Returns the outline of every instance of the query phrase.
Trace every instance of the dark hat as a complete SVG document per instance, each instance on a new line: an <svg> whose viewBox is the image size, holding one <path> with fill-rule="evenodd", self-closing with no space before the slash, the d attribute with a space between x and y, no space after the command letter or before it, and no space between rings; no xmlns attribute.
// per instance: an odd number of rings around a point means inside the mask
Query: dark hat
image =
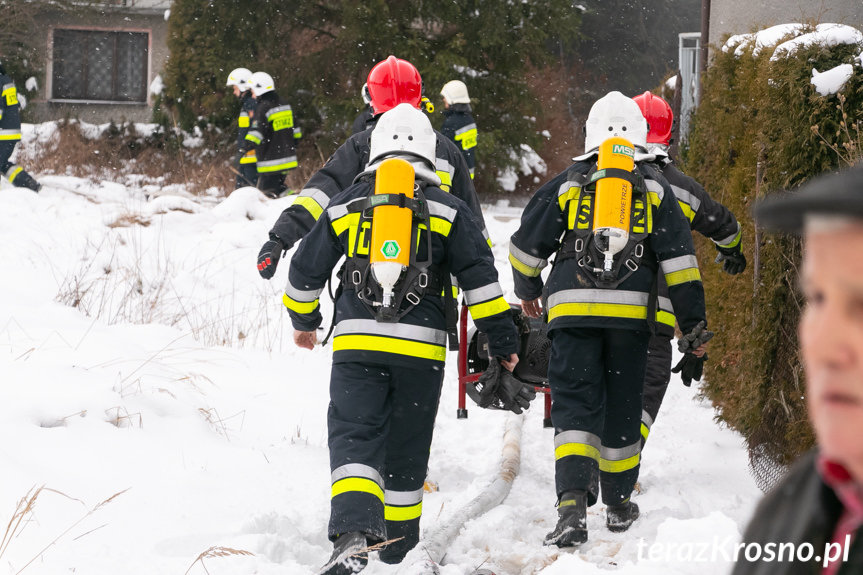
<svg viewBox="0 0 863 575"><path fill-rule="evenodd" d="M844 216L863 220L863 162L857 165L840 171L820 175L805 183L796 191L779 193L766 198L755 205L754 212L757 224L764 228L798 234L802 234L806 217L815 214L831 216Z"/></svg>

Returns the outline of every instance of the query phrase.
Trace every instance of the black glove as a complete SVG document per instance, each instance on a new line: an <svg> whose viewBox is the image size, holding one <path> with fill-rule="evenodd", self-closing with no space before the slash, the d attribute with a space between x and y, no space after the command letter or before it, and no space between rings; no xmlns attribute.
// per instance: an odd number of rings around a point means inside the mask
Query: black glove
<svg viewBox="0 0 863 575"><path fill-rule="evenodd" d="M733 249L725 249L717 247L718 253L714 263L722 263L722 271L731 275L736 275L741 273L745 270L747 263L745 257L742 253L739 245Z"/></svg>
<svg viewBox="0 0 863 575"><path fill-rule="evenodd" d="M678 350L682 353L691 353L701 346L709 341L714 336L714 332L706 330L706 321L702 320L686 334L681 337L678 341Z"/></svg>
<svg viewBox="0 0 863 575"><path fill-rule="evenodd" d="M257 259L257 268L261 276L265 279L269 280L274 276L279 260L285 248L280 240L271 238L262 246Z"/></svg>
<svg viewBox="0 0 863 575"><path fill-rule="evenodd" d="M691 353L686 353L674 368L671 369L672 373L680 373L683 384L688 387L691 385L692 380L700 381L703 371L703 364L708 358L706 353L700 358Z"/></svg>
<svg viewBox="0 0 863 575"><path fill-rule="evenodd" d="M480 376L476 385L468 385L466 389L468 395L482 408L500 409L512 411L517 414L521 414L524 409L528 408L530 401L536 397L536 392L533 386L520 381L508 370L501 366L500 357L493 357L488 367Z"/></svg>

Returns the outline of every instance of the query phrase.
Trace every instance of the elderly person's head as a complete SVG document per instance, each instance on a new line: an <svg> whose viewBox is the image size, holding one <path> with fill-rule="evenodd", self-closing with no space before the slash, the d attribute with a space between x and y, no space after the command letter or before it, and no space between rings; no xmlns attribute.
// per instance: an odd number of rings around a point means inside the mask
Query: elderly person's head
<svg viewBox="0 0 863 575"><path fill-rule="evenodd" d="M769 198L756 207L756 219L764 227L803 235L804 251L801 278L807 304L800 325L800 339L807 384L806 394L810 418L815 429L822 455L844 465L858 482L863 482L863 164L836 174L819 177L804 186L797 192Z"/></svg>

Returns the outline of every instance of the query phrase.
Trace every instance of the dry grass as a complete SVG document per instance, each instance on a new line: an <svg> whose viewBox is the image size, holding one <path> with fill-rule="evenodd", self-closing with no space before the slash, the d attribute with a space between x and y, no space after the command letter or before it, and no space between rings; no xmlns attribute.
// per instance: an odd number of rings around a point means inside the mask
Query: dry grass
<svg viewBox="0 0 863 575"><path fill-rule="evenodd" d="M205 572L209 574L205 564L204 563L204 559L213 558L220 558L234 556L254 556L254 554L248 551L217 546L213 546L201 553L194 561L187 570L184 575L187 575L197 563L200 563Z"/></svg>

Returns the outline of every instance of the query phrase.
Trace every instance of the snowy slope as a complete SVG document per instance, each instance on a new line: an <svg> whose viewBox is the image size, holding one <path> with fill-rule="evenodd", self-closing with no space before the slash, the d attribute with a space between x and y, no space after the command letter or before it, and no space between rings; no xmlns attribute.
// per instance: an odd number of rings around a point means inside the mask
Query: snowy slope
<svg viewBox="0 0 863 575"><path fill-rule="evenodd" d="M254 190L241 190L222 202L189 199L182 191L148 198L142 190L111 183L95 184L69 177L44 176L40 195L3 185L0 189L0 378L0 523L11 523L0 547L0 572L121 574L309 574L325 562L332 548L325 536L330 485L325 434L330 348L294 349L289 322L279 300L288 268L284 262L273 282L260 280L253 262L271 224L292 199L266 200ZM590 542L575 553L541 547L542 536L555 525L552 430L542 428L542 404L537 401L524 422L521 471L505 504L467 524L444 558L443 575L470 574L482 565L501 575L591 573L727 573L728 562L667 561L688 555L656 546L652 562L644 546L714 541L731 548L760 494L747 474L742 438L713 424L713 410L675 379L645 452L639 501L643 515L628 533L612 535L605 530L601 504L589 514ZM451 354L430 463L430 476L441 488L424 500L423 527L444 521L487 486L498 467L505 414L472 408L468 420L457 420L455 354ZM486 205L486 217L506 297L512 300L512 281L507 262L508 237L517 228L519 209ZM366 571L369 575L395 573L399 569L373 561ZM22 502L40 488L32 507L24 510Z"/></svg>

